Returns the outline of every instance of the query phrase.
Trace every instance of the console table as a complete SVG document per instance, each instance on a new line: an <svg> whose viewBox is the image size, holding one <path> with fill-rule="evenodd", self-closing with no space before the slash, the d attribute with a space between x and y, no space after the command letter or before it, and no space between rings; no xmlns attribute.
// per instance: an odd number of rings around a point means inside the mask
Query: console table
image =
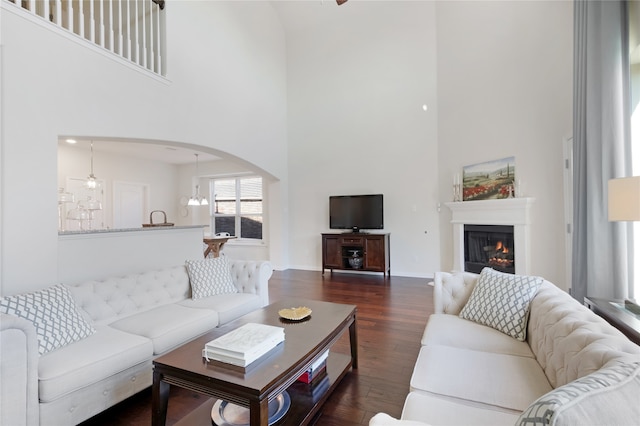
<svg viewBox="0 0 640 426"><path fill-rule="evenodd" d="M207 246L207 247L204 253L204 257L207 258L210 253L212 253L214 258L219 257L220 251L225 243L230 239L235 239L235 236L227 236L223 237L217 236L210 237L204 237L203 241Z"/></svg>
<svg viewBox="0 0 640 426"><path fill-rule="evenodd" d="M588 296L584 298L584 304L590 309L603 318L612 325L618 329L636 344L640 345L640 320L636 314L624 308L625 300L613 300L590 297Z"/></svg>
<svg viewBox="0 0 640 426"><path fill-rule="evenodd" d="M390 255L389 246L390 234L386 233L322 233L322 270L324 275L325 269L335 270L355 270L377 272L382 272L385 276L390 275ZM353 262L353 257L359 257L361 261Z"/></svg>

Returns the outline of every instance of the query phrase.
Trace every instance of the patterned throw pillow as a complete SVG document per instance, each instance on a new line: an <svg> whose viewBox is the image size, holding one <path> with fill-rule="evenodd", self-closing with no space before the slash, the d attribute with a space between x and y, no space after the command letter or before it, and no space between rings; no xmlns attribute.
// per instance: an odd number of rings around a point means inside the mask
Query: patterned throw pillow
<svg viewBox="0 0 640 426"><path fill-rule="evenodd" d="M489 268L483 268L477 283L467 303L460 313L460 317L491 327L515 338L523 342L526 338L526 331L529 313L529 305L544 280L540 277L524 276L502 273Z"/></svg>
<svg viewBox="0 0 640 426"><path fill-rule="evenodd" d="M637 385L626 392L619 390L630 382L637 379L640 374L640 363L627 363L602 369L557 388L542 396L530 405L520 416L515 424L521 426L542 426L560 424L633 424L637 422L637 416L640 412L636 399L635 403L625 402L624 394L630 394L632 400L637 397ZM595 418L593 413L585 409L591 407L595 413L601 412L602 418ZM615 407L617 400L622 406Z"/></svg>
<svg viewBox="0 0 640 426"><path fill-rule="evenodd" d="M219 294L237 293L238 291L234 284L232 279L230 266L225 256L221 256L216 258L211 258L200 260L187 260L186 265L192 289L192 299L198 299Z"/></svg>
<svg viewBox="0 0 640 426"><path fill-rule="evenodd" d="M4 297L0 301L0 312L20 317L32 322L36 330L40 355L47 353L90 336L96 331L93 327L78 311L75 303L68 289L64 285L60 284L36 292Z"/></svg>

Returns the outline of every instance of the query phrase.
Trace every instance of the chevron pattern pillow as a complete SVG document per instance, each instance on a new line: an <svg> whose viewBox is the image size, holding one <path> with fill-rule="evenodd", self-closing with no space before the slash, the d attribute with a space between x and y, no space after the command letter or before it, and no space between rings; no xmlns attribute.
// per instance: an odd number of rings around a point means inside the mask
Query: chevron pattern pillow
<svg viewBox="0 0 640 426"><path fill-rule="evenodd" d="M459 314L461 318L467 319L493 328L524 342L526 338L526 331L529 313L529 305L544 280L540 277L524 276L502 273L489 268L484 268L479 276L478 281L468 301Z"/></svg>
<svg viewBox="0 0 640 426"><path fill-rule="evenodd" d="M64 285L60 284L35 292L0 298L0 312L23 318L33 323L36 330L40 356L91 335L96 331L90 323L80 314L68 289Z"/></svg>
<svg viewBox="0 0 640 426"><path fill-rule="evenodd" d="M209 258L201 260L187 260L186 265L192 289L192 299L198 299L220 294L237 293L238 291L233 282L231 274L231 269L225 256L221 256L217 258Z"/></svg>

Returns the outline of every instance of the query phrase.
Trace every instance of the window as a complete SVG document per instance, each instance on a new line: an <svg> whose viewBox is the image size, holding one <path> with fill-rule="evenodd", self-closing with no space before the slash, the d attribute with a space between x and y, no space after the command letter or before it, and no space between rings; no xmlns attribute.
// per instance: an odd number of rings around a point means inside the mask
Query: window
<svg viewBox="0 0 640 426"><path fill-rule="evenodd" d="M214 233L226 232L239 238L246 239L262 240L263 234L263 212L262 177L247 177L212 179L210 183L210 194L212 215L211 220L211 226Z"/></svg>

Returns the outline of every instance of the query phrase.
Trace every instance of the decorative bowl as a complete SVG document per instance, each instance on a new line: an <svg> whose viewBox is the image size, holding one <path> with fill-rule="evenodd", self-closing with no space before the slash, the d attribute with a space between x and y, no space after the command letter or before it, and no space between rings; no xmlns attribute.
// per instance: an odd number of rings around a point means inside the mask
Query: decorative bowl
<svg viewBox="0 0 640 426"><path fill-rule="evenodd" d="M282 318L290 320L301 320L308 317L312 312L310 308L303 306L298 307L281 309L277 312Z"/></svg>

